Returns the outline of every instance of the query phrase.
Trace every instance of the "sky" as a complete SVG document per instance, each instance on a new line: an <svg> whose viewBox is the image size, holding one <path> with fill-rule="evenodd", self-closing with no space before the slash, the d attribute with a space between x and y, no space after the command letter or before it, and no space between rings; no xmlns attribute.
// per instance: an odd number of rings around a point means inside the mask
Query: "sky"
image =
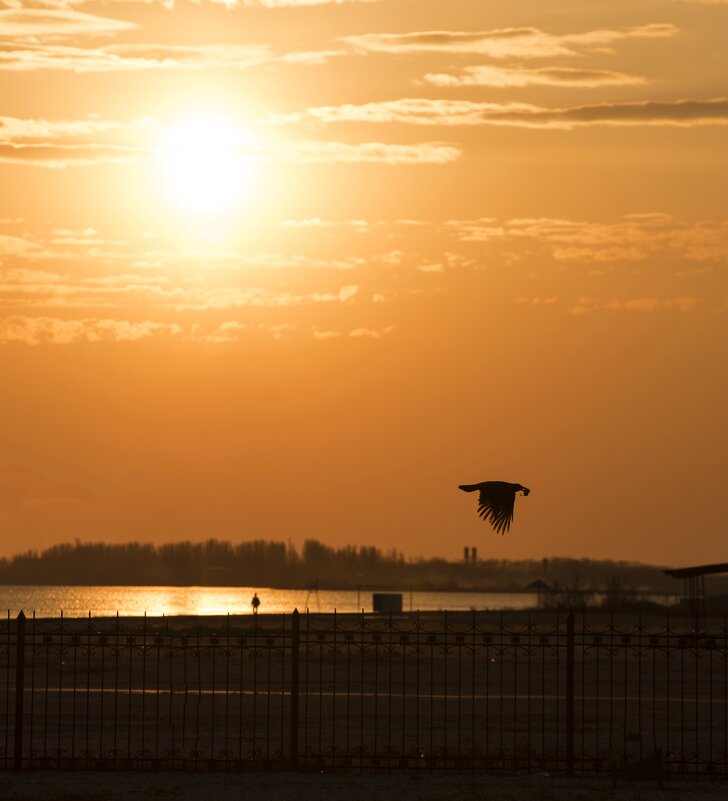
<svg viewBox="0 0 728 801"><path fill-rule="evenodd" d="M480 558L514 559L565 556L635 560L673 566L728 560L724 504L728 434L728 0L447 0L306 0L170 1L0 0L0 556L68 541L282 540L374 545L409 555L460 558L464 545L477 546ZM507 536L496 535L476 517L476 500L456 485L502 479L530 486Z"/></svg>

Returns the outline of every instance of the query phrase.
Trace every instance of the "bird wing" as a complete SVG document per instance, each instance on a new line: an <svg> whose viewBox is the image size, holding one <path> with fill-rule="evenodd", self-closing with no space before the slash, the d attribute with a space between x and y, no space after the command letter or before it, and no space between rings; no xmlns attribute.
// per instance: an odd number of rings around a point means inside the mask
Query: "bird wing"
<svg viewBox="0 0 728 801"><path fill-rule="evenodd" d="M510 524L513 518L515 499L515 491L509 487L493 486L494 482L490 486L482 487L479 494L478 514L485 521L490 522L496 532L502 534L509 530Z"/></svg>

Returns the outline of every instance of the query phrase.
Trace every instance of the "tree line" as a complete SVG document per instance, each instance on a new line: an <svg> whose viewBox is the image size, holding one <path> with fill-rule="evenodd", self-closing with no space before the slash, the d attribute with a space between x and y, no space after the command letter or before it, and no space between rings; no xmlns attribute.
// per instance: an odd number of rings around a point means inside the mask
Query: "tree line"
<svg viewBox="0 0 728 801"><path fill-rule="evenodd" d="M298 588L311 587L345 589L358 587L431 590L459 590L522 591L537 578L554 588L577 593L595 590L626 593L655 592L681 592L681 583L664 575L659 567L637 563L565 558L514 560L449 561L437 558L407 559L395 549L385 552L375 547L351 545L337 547L324 544L314 539L306 540L300 550L290 543L259 540L236 543L212 539L202 542L181 542L157 545L135 542L120 544L74 542L56 545L40 552L30 551L0 560L0 584L139 585L264 586ZM728 581L715 577L715 587L728 593Z"/></svg>

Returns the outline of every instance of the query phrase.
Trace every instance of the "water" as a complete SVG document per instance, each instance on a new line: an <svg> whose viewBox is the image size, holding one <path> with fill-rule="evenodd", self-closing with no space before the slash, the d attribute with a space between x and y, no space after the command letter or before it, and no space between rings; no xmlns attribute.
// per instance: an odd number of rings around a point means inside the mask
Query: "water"
<svg viewBox="0 0 728 801"><path fill-rule="evenodd" d="M300 611L331 612L335 609L340 612L372 611L372 590L322 590L317 593L303 589L281 589L252 587L138 586L0 586L0 611L15 617L21 609L28 615L34 612L40 617L56 617L62 611L66 617L84 617L90 612L94 617L119 615L124 616L148 615L153 616L251 614L251 598L256 592L261 600L260 613L291 613L295 607ZM403 610L440 611L530 609L536 606L538 596L534 593L441 592L413 592L403 591ZM671 599L661 596L650 599L668 604Z"/></svg>
<svg viewBox="0 0 728 801"><path fill-rule="evenodd" d="M8 610L13 617L22 609L28 614L35 611L38 616L58 616L61 609L68 618L86 616L90 611L93 616L123 615L128 616L147 614L151 616L251 614L251 598L256 592L261 600L260 613L290 613L295 608L317 612L343 612L372 611L372 591L334 590L308 591L304 589L282 589L251 587L103 586L1 586L0 591L0 610ZM415 610L526 609L535 606L536 596L531 593L483 593L403 592L404 610Z"/></svg>

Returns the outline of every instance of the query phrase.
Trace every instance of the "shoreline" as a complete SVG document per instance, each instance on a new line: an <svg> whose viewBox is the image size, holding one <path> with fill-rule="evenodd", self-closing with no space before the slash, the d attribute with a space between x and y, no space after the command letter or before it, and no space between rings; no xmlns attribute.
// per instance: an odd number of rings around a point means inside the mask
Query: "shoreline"
<svg viewBox="0 0 728 801"><path fill-rule="evenodd" d="M7 583L0 581L0 588L61 588L82 587L86 589L96 587L110 588L121 587L127 589L175 588L194 589L217 589L246 590L251 589L280 591L317 592L311 585L263 585L239 584L137 583L61 582ZM482 594L501 594L537 596L539 592L525 588L494 588L479 586L468 587L428 586L400 586L364 584L358 585L327 585L319 584L317 588L319 592L369 592L400 593L404 595L411 593ZM626 597L642 598L647 597L676 597L680 595L680 591L668 591L650 588L635 590L625 590L620 594ZM607 588L568 590L570 595L584 596L603 595L609 593ZM557 594L562 591L555 586L552 591Z"/></svg>

